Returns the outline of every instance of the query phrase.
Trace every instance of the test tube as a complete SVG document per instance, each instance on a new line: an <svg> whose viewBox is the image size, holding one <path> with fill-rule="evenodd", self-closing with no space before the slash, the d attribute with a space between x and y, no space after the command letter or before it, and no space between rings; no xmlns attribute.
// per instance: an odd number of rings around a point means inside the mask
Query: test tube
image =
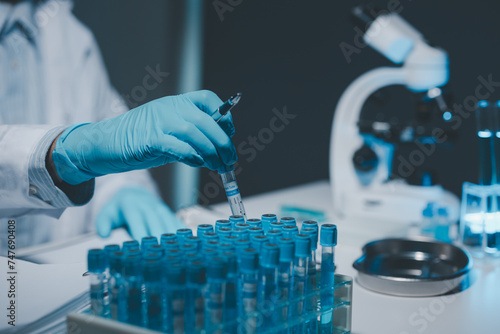
<svg viewBox="0 0 500 334"><path fill-rule="evenodd" d="M104 247L104 250L107 256L108 260L109 260L112 254L116 252L120 252L120 246L116 244L109 244Z"/></svg>
<svg viewBox="0 0 500 334"><path fill-rule="evenodd" d="M158 241L156 237L152 236L146 236L141 239L141 248L144 252L147 251L148 247L151 245L159 244L158 243Z"/></svg>
<svg viewBox="0 0 500 334"><path fill-rule="evenodd" d="M236 224L235 229L233 229L233 231L231 235L236 237L238 239L248 239L249 237L249 229L247 228L241 228L237 226L240 225L247 225L249 228L249 225L247 224Z"/></svg>
<svg viewBox="0 0 500 334"><path fill-rule="evenodd" d="M496 169L496 183L500 185L500 101L496 101L496 106L494 110L494 117L493 115L494 123L494 148L495 160L494 158ZM500 208L500 204L498 202L497 204L497 208Z"/></svg>
<svg viewBox="0 0 500 334"><path fill-rule="evenodd" d="M316 235L315 242L313 241L312 247L313 251L313 259L316 264L316 269L319 270L320 268L319 269L320 262L318 261L317 246L318 242L319 232L318 222L313 220L307 220L302 223L302 227L301 228L302 230L307 229L313 229L316 231Z"/></svg>
<svg viewBox="0 0 500 334"><path fill-rule="evenodd" d="M204 263L200 261L195 261L191 262L188 262L186 270L186 294L185 317L185 329L187 334L196 334L201 333L204 327L204 299L203 290L206 283L206 271Z"/></svg>
<svg viewBox="0 0 500 334"><path fill-rule="evenodd" d="M332 333L333 327L333 316L334 294L333 288L334 284L335 259L334 248L337 244L337 227L333 224L321 224L320 243L322 247L321 272L321 292L320 296L321 302L321 314L320 333L324 334L328 334Z"/></svg>
<svg viewBox="0 0 500 334"><path fill-rule="evenodd" d="M225 171L219 171L229 203L233 215L239 215L244 217L244 220L246 220L246 212L243 205L241 196L236 180L234 169L228 171L224 170Z"/></svg>
<svg viewBox="0 0 500 334"><path fill-rule="evenodd" d="M294 240L289 238L282 238L277 242L279 242L280 252L279 262L278 285L278 304L282 305L278 311L278 319L280 323L284 323L287 321L288 309L285 304L289 299L290 295L291 283L293 270L293 266L295 245Z"/></svg>
<svg viewBox="0 0 500 334"><path fill-rule="evenodd" d="M275 222L277 222L277 216L274 214L263 214L261 217L262 226L266 234L269 229L269 227L270 223Z"/></svg>
<svg viewBox="0 0 500 334"><path fill-rule="evenodd" d="M218 252L221 254L229 252L235 252L235 245L234 245L231 243L220 243L218 246Z"/></svg>
<svg viewBox="0 0 500 334"><path fill-rule="evenodd" d="M207 271L207 290L205 304L205 328L208 333L213 333L222 325L223 317L223 304L225 297L226 280L227 278L226 268L224 259L220 257L215 257L209 260Z"/></svg>
<svg viewBox="0 0 500 334"><path fill-rule="evenodd" d="M227 275L223 313L224 332L229 333L237 333L237 319L238 315L237 302L237 263L236 256L234 252L221 252L220 256L224 259Z"/></svg>
<svg viewBox="0 0 500 334"><path fill-rule="evenodd" d="M316 230L312 228L302 228L301 234L308 235L311 240L311 247L310 256L308 260L308 271L306 285L306 293L309 297L305 301L305 306L306 314L315 316L307 318L305 326L308 332L313 333L317 333L317 323L315 313L317 305L317 299L315 291L317 287L316 259L316 253L318 238L318 234Z"/></svg>
<svg viewBox="0 0 500 334"><path fill-rule="evenodd" d="M180 248L183 254L183 255L192 254L196 254L198 253L198 249L196 244L192 243L185 242Z"/></svg>
<svg viewBox="0 0 500 334"><path fill-rule="evenodd" d="M219 241L214 240L210 240L205 242L204 249L212 249L217 250L219 245Z"/></svg>
<svg viewBox="0 0 500 334"><path fill-rule="evenodd" d="M139 249L140 247L140 245L138 241L136 240L131 240L123 242L122 247L122 251L126 254L127 254L129 250L134 249Z"/></svg>
<svg viewBox="0 0 500 334"><path fill-rule="evenodd" d="M163 258L166 252L166 249L164 245L154 244L149 246L148 247L148 253L153 253L158 254L160 258Z"/></svg>
<svg viewBox="0 0 500 334"><path fill-rule="evenodd" d="M144 298L143 291L144 284L142 272L142 257L139 255L126 255L125 262L124 274L126 290L127 318L127 322L133 325L143 327L146 325L145 316L145 311L143 301Z"/></svg>
<svg viewBox="0 0 500 334"><path fill-rule="evenodd" d="M121 252L115 252L109 255L110 275L109 283L110 305L110 312L111 318L122 322L126 322L127 317L126 316L127 309L126 308L126 297L125 284L123 274L124 259L125 253Z"/></svg>
<svg viewBox="0 0 500 334"><path fill-rule="evenodd" d="M202 249L202 240L200 237L196 236L189 236L191 237L186 237L184 240L185 243L193 244L197 246L196 247L199 253Z"/></svg>
<svg viewBox="0 0 500 334"><path fill-rule="evenodd" d="M239 309L240 318L243 324L244 333L251 334L255 333L257 328L257 318L255 315L257 308L257 294L258 272L258 254L257 250L250 248L244 250L240 255L240 282L241 282L238 299L242 301L240 304Z"/></svg>
<svg viewBox="0 0 500 334"><path fill-rule="evenodd" d="M175 250L180 250L180 243L177 241L167 241L162 244L168 252L168 250L170 250L177 249Z"/></svg>
<svg viewBox="0 0 500 334"><path fill-rule="evenodd" d="M226 236L231 236L233 231L233 229L232 228L228 228L222 227L218 230L217 235L218 233L218 240L222 241L222 239Z"/></svg>
<svg viewBox="0 0 500 334"><path fill-rule="evenodd" d="M167 309L169 313L169 316L167 320L166 331L170 333L184 333L185 326L184 317L185 295L185 271L182 263L175 261L167 260L167 266L166 270L167 278Z"/></svg>
<svg viewBox="0 0 500 334"><path fill-rule="evenodd" d="M163 315L166 311L164 307L162 294L164 293L162 286L162 272L161 263L158 254L151 253L146 256L144 263L144 273L145 295L146 313L147 327L154 330L162 331L166 328L163 319Z"/></svg>
<svg viewBox="0 0 500 334"><path fill-rule="evenodd" d="M178 242L181 244L185 243L184 242L184 239L187 237L193 236L193 233L191 229L187 228L180 228L182 229L178 229L176 233L178 238Z"/></svg>
<svg viewBox="0 0 500 334"><path fill-rule="evenodd" d="M311 248L311 241L309 235L298 234L295 238L295 250L293 274L292 278L291 301L289 312L288 319L293 321L304 315L304 295L306 291L306 281L308 274L308 260L310 256ZM290 333L304 333L304 328L302 322L290 328Z"/></svg>
<svg viewBox="0 0 500 334"><path fill-rule="evenodd" d="M479 183L482 185L490 185L496 182L496 173L494 151L494 144L493 135L494 129L493 106L486 101L483 100L478 102L476 110L477 132L479 147L480 180Z"/></svg>
<svg viewBox="0 0 500 334"><path fill-rule="evenodd" d="M262 252L259 269L257 300L257 306L263 317L262 329L266 330L272 327L276 322L275 306L278 299L278 277L279 255L279 246L271 243L265 243L262 248Z"/></svg>
<svg viewBox="0 0 500 334"><path fill-rule="evenodd" d="M262 249L262 245L269 242L269 238L267 236L261 235L255 235L250 238L251 243L251 247L257 250L260 255Z"/></svg>
<svg viewBox="0 0 500 334"><path fill-rule="evenodd" d="M107 256L104 250L100 249L91 249L88 253L88 271L90 278L90 310L91 314L103 317L109 317L110 313L106 272L107 266Z"/></svg>

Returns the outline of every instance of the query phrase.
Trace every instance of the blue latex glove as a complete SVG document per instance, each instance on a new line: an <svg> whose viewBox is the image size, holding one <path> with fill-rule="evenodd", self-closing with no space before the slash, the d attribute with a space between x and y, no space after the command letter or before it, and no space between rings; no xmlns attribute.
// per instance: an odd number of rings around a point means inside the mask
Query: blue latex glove
<svg viewBox="0 0 500 334"><path fill-rule="evenodd" d="M236 150L230 138L234 133L231 115L227 114L217 124L211 116L222 103L215 93L208 91L197 91L185 94L157 99L114 118L95 123L77 124L66 129L57 140L52 156L57 172L63 181L73 185L82 183L98 176L160 166L173 161L179 161L192 166L204 166L213 170L235 163L237 159Z"/></svg>
<svg viewBox="0 0 500 334"><path fill-rule="evenodd" d="M95 224L97 232L100 236L104 238L109 236L112 229L124 226L127 226L132 237L139 241L144 237L152 235L159 238L164 233L175 233L177 229L186 227L160 198L146 189L139 187L130 187L119 190L113 197L101 210L97 216Z"/></svg>

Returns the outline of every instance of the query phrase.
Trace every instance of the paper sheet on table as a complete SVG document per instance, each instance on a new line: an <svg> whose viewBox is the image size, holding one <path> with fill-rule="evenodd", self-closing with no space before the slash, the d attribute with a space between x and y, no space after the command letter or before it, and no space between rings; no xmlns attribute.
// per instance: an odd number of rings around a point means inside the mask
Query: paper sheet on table
<svg viewBox="0 0 500 334"><path fill-rule="evenodd" d="M0 332L5 332L27 331L22 327L38 320L45 320L44 323L49 324L54 321L58 321L61 317L57 311L64 307L75 308L74 301L86 295L89 287L88 277L81 276L86 270L86 263L62 264L36 264L16 259L16 265L15 269L16 275L15 301L16 311L15 327L8 324L7 309L10 303L7 293L10 287L7 277L9 259L5 257L0 257L0 265L4 274L0 281L0 310L2 310L2 320L0 324ZM72 310L63 310L64 315Z"/></svg>

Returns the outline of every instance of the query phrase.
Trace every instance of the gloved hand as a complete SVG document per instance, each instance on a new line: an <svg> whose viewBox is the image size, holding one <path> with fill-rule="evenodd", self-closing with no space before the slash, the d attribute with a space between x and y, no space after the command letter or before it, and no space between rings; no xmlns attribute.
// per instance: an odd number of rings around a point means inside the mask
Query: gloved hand
<svg viewBox="0 0 500 334"><path fill-rule="evenodd" d="M162 233L175 233L177 229L186 227L162 200L148 190L140 187L129 187L124 188L117 192L109 202L107 202L98 214L95 222L97 233L104 238L109 236L112 229L124 226L127 226L132 237L139 241L145 236L153 235L159 238Z"/></svg>
<svg viewBox="0 0 500 334"><path fill-rule="evenodd" d="M75 185L102 175L156 167L174 161L179 161L192 166L204 166L213 170L235 163L237 159L236 150L230 138L234 132L231 115L227 114L217 124L211 116L223 102L212 91L197 91L181 95L161 98L145 104L117 117L99 122L74 125L65 130L57 140L52 156L57 172L61 179L70 184Z"/></svg>

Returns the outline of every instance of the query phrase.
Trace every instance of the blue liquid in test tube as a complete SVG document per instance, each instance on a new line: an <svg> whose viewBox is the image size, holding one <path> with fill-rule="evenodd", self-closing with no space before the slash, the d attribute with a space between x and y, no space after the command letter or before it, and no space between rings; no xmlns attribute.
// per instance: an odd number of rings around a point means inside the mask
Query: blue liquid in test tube
<svg viewBox="0 0 500 334"><path fill-rule="evenodd" d="M294 266L292 279L291 300L290 298L291 303L288 317L290 321L295 321L304 315L305 308L304 307L304 296L306 292L306 284L308 273L308 261L311 251L311 241L308 235L299 234L295 238L295 249ZM301 334L305 333L302 322L290 328L290 333L294 333Z"/></svg>
<svg viewBox="0 0 500 334"><path fill-rule="evenodd" d="M335 268L334 255L334 248L337 244L337 227L333 224L321 224L320 242L322 249L321 274L321 306L322 310L321 314L320 333L325 334L333 333L333 316L334 294L333 285L334 287L334 274Z"/></svg>
<svg viewBox="0 0 500 334"><path fill-rule="evenodd" d="M290 297L290 293L293 270L293 265L295 249L295 243L293 239L286 238L282 238L277 242L279 242L280 252L279 262L278 283L278 304L283 305L278 311L278 321L283 324L287 322L288 308L284 303L288 301Z"/></svg>
<svg viewBox="0 0 500 334"><path fill-rule="evenodd" d="M224 259L226 268L227 276L224 304L223 314L224 332L231 333L237 333L237 322L238 312L237 303L238 299L237 292L237 263L236 254L233 252L221 252L220 256Z"/></svg>
<svg viewBox="0 0 500 334"><path fill-rule="evenodd" d="M106 272L107 266L107 255L105 251L101 249L91 249L88 253L88 270L90 278L90 310L91 314L103 317L109 317L110 315L108 291Z"/></svg>
<svg viewBox="0 0 500 334"><path fill-rule="evenodd" d="M209 260L207 271L207 290L205 300L205 328L208 333L218 333L223 321L223 306L225 297L225 293L227 276L225 262L223 258L219 257L214 257Z"/></svg>
<svg viewBox="0 0 500 334"><path fill-rule="evenodd" d="M127 318L126 293L125 287L125 283L123 273L124 261L125 253L121 252L114 252L109 256L110 272L109 286L110 298L110 310L111 318L122 322L126 322Z"/></svg>
<svg viewBox="0 0 500 334"><path fill-rule="evenodd" d="M276 314L276 305L278 298L277 291L278 293L278 277L279 255L279 246L275 244L267 243L262 247L259 271L257 301L258 308L261 313L263 318L262 329L265 330L270 328L277 323Z"/></svg>
<svg viewBox="0 0 500 334"><path fill-rule="evenodd" d="M144 290L144 282L142 272L143 271L142 264L142 256L138 255L127 255L125 259L125 264L124 273L126 292L127 318L127 322L133 325L143 327L146 325L144 303L143 304L144 296L143 292Z"/></svg>
<svg viewBox="0 0 500 334"><path fill-rule="evenodd" d="M184 317L185 297L185 270L183 264L174 260L173 261L167 258L166 268L167 280L167 305L166 309L168 312L167 327L166 325L167 332L178 333L184 333L185 327Z"/></svg>
<svg viewBox="0 0 500 334"><path fill-rule="evenodd" d="M146 313L147 327L154 330L161 331L166 329L163 316L166 311L163 302L164 298L163 295L164 291L162 285L162 280L161 255L157 253L149 253L144 260L144 269L145 295Z"/></svg>
<svg viewBox="0 0 500 334"><path fill-rule="evenodd" d="M203 290L206 283L206 269L204 263L200 261L195 261L191 262L188 262L186 272L186 295L185 318L185 329L187 334L196 334L201 333L204 327L204 299Z"/></svg>
<svg viewBox="0 0 500 334"><path fill-rule="evenodd" d="M250 334L256 333L257 327L257 317L255 313L257 309L258 261L258 251L252 248L248 248L239 254L240 268L240 281L239 296L238 300L240 300L239 313L243 328L243 333Z"/></svg>
<svg viewBox="0 0 500 334"><path fill-rule="evenodd" d="M306 293L310 296L305 299L305 305L306 313L312 315L307 321L305 325L306 327L306 333L317 333L317 320L315 316L314 316L317 309L317 299L315 291L317 288L316 258L316 252L318 240L318 235L317 231L313 228L302 228L301 234L308 235L311 239L311 249L310 256L308 260L308 272L306 286Z"/></svg>

